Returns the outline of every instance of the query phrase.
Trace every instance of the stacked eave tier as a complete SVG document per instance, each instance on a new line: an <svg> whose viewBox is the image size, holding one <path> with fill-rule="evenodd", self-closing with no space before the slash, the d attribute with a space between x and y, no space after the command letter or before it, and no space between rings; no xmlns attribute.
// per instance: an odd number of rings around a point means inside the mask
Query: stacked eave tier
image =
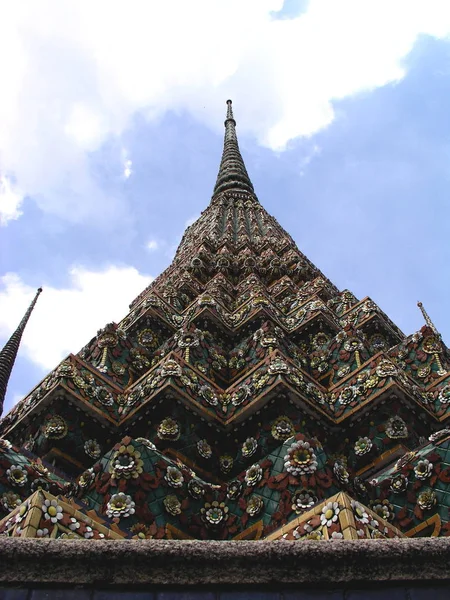
<svg viewBox="0 0 450 600"><path fill-rule="evenodd" d="M418 450L407 453L369 482L353 475L341 459L333 462L316 439L309 439L299 433L283 442L276 450L252 463L249 467L227 483L200 475L178 458L171 458L161 452L147 439L126 437L79 477L76 485L67 485L61 489L60 480L41 462L37 479L33 463L19 467L20 457L16 449L2 443L1 465L13 463L0 478L2 489L6 479L10 485L22 488L18 495L7 488L0 496L8 514L0 522L0 533L24 537L144 538L255 539L283 539L292 541L310 539L354 539L386 537L449 535L450 527L448 521L450 481L450 430L436 434ZM247 442L248 452L253 447ZM65 496L56 496L62 490Z"/></svg>
<svg viewBox="0 0 450 600"><path fill-rule="evenodd" d="M298 288L285 279L263 292L257 285L259 279L252 274L236 288L224 277L218 278L215 293L198 297L181 311L156 293L146 298L120 326L109 324L76 356L70 356L2 421L2 433L12 441L64 470L69 483L88 467L106 473L96 462L105 451L103 464L112 457L110 449L127 430L154 445L162 460L186 473L197 470L210 491L203 509L220 512L225 502L228 528L221 530L202 522L181 521L178 525L184 536L227 538L245 534L247 523L265 537L297 516L294 499L308 495L323 501L343 488L358 498L360 481L370 481L377 472L417 446L448 417L450 400L447 348L429 327L406 339L369 298L359 302L347 290L335 296L321 277ZM307 443L316 456L322 451L323 476L306 474L296 478L280 465L297 443L301 462L308 457ZM261 490L250 484L232 507L225 500L232 481L245 482L256 458L263 474ZM155 499L140 495L131 501L137 506L159 501L159 516L149 517L161 537L169 525L178 529L172 515L163 502L166 496ZM226 310L220 290L242 303L233 311ZM94 509L104 515L108 501L104 498ZM6 475L5 493L14 486ZM126 493L118 486L114 493Z"/></svg>

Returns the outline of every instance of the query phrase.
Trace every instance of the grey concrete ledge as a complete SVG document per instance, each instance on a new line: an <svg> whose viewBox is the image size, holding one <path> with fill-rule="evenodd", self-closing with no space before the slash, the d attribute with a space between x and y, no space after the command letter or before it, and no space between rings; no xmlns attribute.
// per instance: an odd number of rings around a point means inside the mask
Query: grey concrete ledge
<svg viewBox="0 0 450 600"><path fill-rule="evenodd" d="M450 579L450 538L433 538L353 541L261 542L123 540L115 541L49 540L10 538L0 538L0 585L45 585L54 584L94 586L189 585L298 584L328 584L368 582L440 581Z"/></svg>

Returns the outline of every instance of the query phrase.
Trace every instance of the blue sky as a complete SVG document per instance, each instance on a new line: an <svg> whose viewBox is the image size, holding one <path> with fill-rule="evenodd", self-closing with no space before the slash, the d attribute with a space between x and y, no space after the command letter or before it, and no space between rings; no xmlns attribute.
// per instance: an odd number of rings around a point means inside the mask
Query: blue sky
<svg viewBox="0 0 450 600"><path fill-rule="evenodd" d="M0 342L4 342L15 327L39 284L45 287L26 332L8 391L7 407L19 399L70 351L76 352L107 322L120 319L137 293L170 262L183 230L209 203L220 159L226 98L233 98L241 150L260 202L291 234L302 251L341 289L349 288L359 297L371 296L406 334L423 326L416 302L421 299L448 344L450 339L447 299L450 289L450 119L447 112L450 88L450 7L447 2L382 2L341 0L215 2L171 3L130 1L80 6L78 2L43 0L39 7L46 20L36 19L35 2L10 8L7 21L0 26L0 60L6 92L0 102ZM108 10L109 22L104 23L102 10Z"/></svg>

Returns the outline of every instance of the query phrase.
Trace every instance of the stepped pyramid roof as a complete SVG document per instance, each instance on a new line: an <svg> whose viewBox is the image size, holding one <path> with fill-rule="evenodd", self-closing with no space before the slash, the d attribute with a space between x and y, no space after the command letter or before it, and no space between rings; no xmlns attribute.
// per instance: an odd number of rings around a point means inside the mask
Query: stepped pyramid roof
<svg viewBox="0 0 450 600"><path fill-rule="evenodd" d="M131 303L129 312L120 323L106 323L79 353L69 355L0 422L0 532L9 536L100 539L131 538L245 540L359 539L448 535L450 499L450 353L425 311L425 326L407 337L370 298L357 299L350 290L339 290L297 247L293 239L258 201L239 149L231 101L227 102L223 155L211 202L196 222L186 229L171 265Z"/></svg>

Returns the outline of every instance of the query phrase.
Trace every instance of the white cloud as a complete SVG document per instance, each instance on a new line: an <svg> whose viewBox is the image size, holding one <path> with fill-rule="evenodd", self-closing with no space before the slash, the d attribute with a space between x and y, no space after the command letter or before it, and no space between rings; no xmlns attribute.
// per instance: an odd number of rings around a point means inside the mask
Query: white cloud
<svg viewBox="0 0 450 600"><path fill-rule="evenodd" d="M321 154L322 150L320 146L316 144L314 144L312 148L300 161L300 176L304 176L306 168L311 162L313 159Z"/></svg>
<svg viewBox="0 0 450 600"><path fill-rule="evenodd" d="M128 179L131 175L133 173L132 168L132 161L129 157L128 152L124 147L121 152L123 168L123 178Z"/></svg>
<svg viewBox="0 0 450 600"><path fill-rule="evenodd" d="M0 175L0 225L6 225L11 220L15 220L21 216L22 212L20 208L23 198L22 194L18 191L7 177Z"/></svg>
<svg viewBox="0 0 450 600"><path fill-rule="evenodd" d="M75 267L70 270L70 286L63 288L45 286L27 326L21 344L23 355L45 370L55 367L62 358L71 352L77 352L94 336L99 328L112 321L118 322L128 313L128 306L139 293L149 284L152 278L141 274L135 268L110 266L102 271L91 271L82 267ZM15 273L9 273L0 279L4 289L0 293L0 337L5 341L20 321L36 291L26 283Z"/></svg>
<svg viewBox="0 0 450 600"><path fill-rule="evenodd" d="M151 240L149 240L146 245L147 250L152 251L154 251L158 249L159 248L159 244L157 240L153 239Z"/></svg>
<svg viewBox="0 0 450 600"><path fill-rule="evenodd" d="M130 159L126 159L124 163L123 174L125 178L126 179L127 179L131 176L132 172L132 162Z"/></svg>
<svg viewBox="0 0 450 600"><path fill-rule="evenodd" d="M197 119L215 128L221 127L226 97L235 99L239 127L273 149L283 149L289 140L300 135L311 135L334 120L333 100L400 80L405 75L402 62L421 33L443 38L450 33L450 3L446 0L311 0L305 13L294 19L273 20L270 16L282 7L282 0L202 0L162 2L155 0L98 0L89 3L76 0L25 0L3 4L0 25L0 71L3 83L0 98L0 163L4 172L13 174L22 193L32 196L43 210L77 221L120 219L126 212L120 201L104 194L90 172L89 153L98 149L111 136L120 136L138 110L151 119L170 109L191 111ZM124 165L123 176L129 176L131 165Z"/></svg>

